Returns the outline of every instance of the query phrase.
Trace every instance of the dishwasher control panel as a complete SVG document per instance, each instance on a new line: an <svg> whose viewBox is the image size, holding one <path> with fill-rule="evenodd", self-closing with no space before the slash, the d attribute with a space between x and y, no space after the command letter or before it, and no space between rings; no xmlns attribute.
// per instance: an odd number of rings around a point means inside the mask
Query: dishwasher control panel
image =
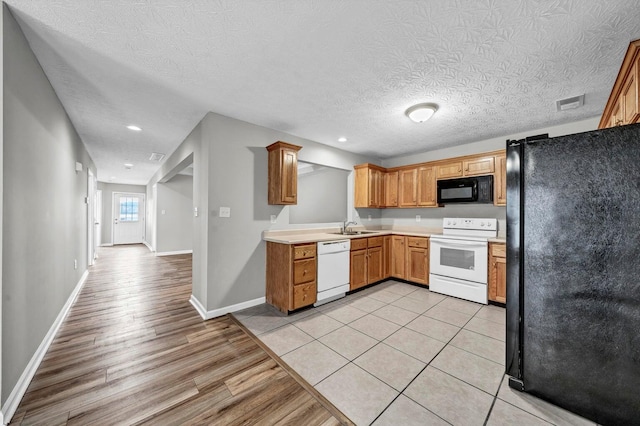
<svg viewBox="0 0 640 426"><path fill-rule="evenodd" d="M319 255L322 254L332 253L346 251L350 251L350 240L338 240L340 241L335 241L317 242L317 250Z"/></svg>

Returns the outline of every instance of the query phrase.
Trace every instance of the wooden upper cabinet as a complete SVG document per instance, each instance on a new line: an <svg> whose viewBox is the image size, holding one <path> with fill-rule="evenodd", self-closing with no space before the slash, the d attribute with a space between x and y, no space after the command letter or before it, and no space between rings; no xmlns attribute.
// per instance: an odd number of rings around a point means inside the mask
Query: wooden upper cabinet
<svg viewBox="0 0 640 426"><path fill-rule="evenodd" d="M461 177L463 174L463 166L462 161L456 161L452 162L446 163L437 166L437 176L436 174L437 179L445 179L457 177Z"/></svg>
<svg viewBox="0 0 640 426"><path fill-rule="evenodd" d="M384 187L383 191L384 195L384 207L398 207L398 199L399 171L388 171L383 174Z"/></svg>
<svg viewBox="0 0 640 426"><path fill-rule="evenodd" d="M506 154L495 156L496 168L494 182L494 205L499 206L506 206Z"/></svg>
<svg viewBox="0 0 640 426"><path fill-rule="evenodd" d="M485 175L494 173L495 169L495 165L494 156L490 156L488 157L471 159L463 162L463 172L464 176L468 176Z"/></svg>
<svg viewBox="0 0 640 426"><path fill-rule="evenodd" d="M437 182L434 167L421 166L417 168L417 206L424 207L437 207Z"/></svg>
<svg viewBox="0 0 640 426"><path fill-rule="evenodd" d="M355 172L355 189L354 206L357 208L376 208L384 206L384 180L383 182L384 169L369 163L354 166Z"/></svg>
<svg viewBox="0 0 640 426"><path fill-rule="evenodd" d="M279 141L266 147L268 151L268 203L274 205L293 205L297 204L297 153L302 147Z"/></svg>
<svg viewBox="0 0 640 426"><path fill-rule="evenodd" d="M399 171L399 198L398 207L409 207L417 205L417 168L412 168L410 169L403 169Z"/></svg>
<svg viewBox="0 0 640 426"><path fill-rule="evenodd" d="M640 121L640 90L639 86L640 74L640 39L630 43L612 90L608 101L606 105L598 127L599 129L629 124L633 124Z"/></svg>

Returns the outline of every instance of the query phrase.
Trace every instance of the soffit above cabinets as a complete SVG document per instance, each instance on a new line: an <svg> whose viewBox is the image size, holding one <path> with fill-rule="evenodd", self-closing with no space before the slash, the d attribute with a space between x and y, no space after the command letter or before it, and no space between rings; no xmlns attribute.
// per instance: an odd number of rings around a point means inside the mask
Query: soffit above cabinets
<svg viewBox="0 0 640 426"><path fill-rule="evenodd" d="M160 165L149 160L151 152L172 153L208 111L214 112L368 156L385 158L436 149L599 116L602 112L629 42L640 37L640 11L635 0L571 0L550 2L477 0L473 2L348 0L327 2L306 0L176 1L135 2L90 0L6 0L98 168L99 181L115 176L124 183L145 184ZM416 125L403 114L410 105L423 102L435 102L440 108L430 121ZM555 100L585 94L583 107L557 113ZM144 129L133 133L125 127L132 122ZM132 171L121 170L124 161L137 165ZM338 143L337 138L347 136L348 143Z"/></svg>

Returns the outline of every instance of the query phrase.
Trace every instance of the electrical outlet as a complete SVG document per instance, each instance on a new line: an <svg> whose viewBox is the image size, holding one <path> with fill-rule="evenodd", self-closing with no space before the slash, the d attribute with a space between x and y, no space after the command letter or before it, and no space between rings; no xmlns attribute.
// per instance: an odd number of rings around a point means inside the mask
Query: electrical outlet
<svg viewBox="0 0 640 426"><path fill-rule="evenodd" d="M161 215L165 215L166 214L166 210L164 209L161 210Z"/></svg>
<svg viewBox="0 0 640 426"><path fill-rule="evenodd" d="M372 216L369 214L367 218L368 221L371 221L372 220Z"/></svg>
<svg viewBox="0 0 640 426"><path fill-rule="evenodd" d="M274 224L277 222L277 216L275 215L270 215L270 221L273 225Z"/></svg>
<svg viewBox="0 0 640 426"><path fill-rule="evenodd" d="M194 217L198 217L198 207L194 207Z"/></svg>
<svg viewBox="0 0 640 426"><path fill-rule="evenodd" d="M415 222L420 222L421 220L421 215L416 215L415 220L417 221Z"/></svg>
<svg viewBox="0 0 640 426"><path fill-rule="evenodd" d="M77 270L77 259L74 259L74 270Z"/></svg>
<svg viewBox="0 0 640 426"><path fill-rule="evenodd" d="M230 207L220 207L219 210L219 217L230 217Z"/></svg>

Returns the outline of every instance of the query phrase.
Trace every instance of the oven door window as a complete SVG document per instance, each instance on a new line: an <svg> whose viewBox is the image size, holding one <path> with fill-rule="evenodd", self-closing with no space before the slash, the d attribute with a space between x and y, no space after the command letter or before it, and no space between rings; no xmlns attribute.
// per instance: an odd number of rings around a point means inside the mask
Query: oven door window
<svg viewBox="0 0 640 426"><path fill-rule="evenodd" d="M472 271L475 270L475 259L476 251L470 249L468 250L462 249L440 248L440 265L460 269L468 270Z"/></svg>

